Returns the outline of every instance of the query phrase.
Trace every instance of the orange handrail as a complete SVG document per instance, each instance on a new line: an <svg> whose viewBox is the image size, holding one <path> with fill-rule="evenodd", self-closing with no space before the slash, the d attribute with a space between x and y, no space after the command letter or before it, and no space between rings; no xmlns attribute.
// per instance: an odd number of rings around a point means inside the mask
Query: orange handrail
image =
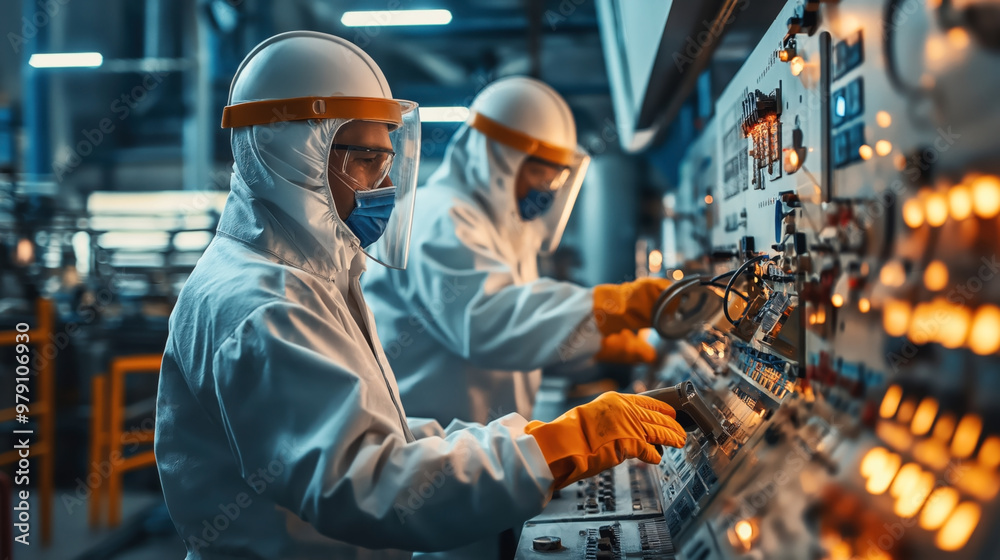
<svg viewBox="0 0 1000 560"><path fill-rule="evenodd" d="M155 465L155 458L152 450L137 453L126 458L122 456L124 415L126 406L125 399L125 380L127 375L134 373L159 373L162 360L162 355L145 355L123 356L111 360L110 387L106 390L107 380L102 374L93 380L93 391L91 429L91 473L97 473L98 477L104 476L98 470L102 461L110 461L106 493L101 491L101 485L94 489L93 500L88 512L91 527L99 523L101 502L106 494L108 501L108 525L114 528L121 523L122 479L125 472ZM148 443L153 441L153 430L142 430L134 434L135 441Z"/></svg>

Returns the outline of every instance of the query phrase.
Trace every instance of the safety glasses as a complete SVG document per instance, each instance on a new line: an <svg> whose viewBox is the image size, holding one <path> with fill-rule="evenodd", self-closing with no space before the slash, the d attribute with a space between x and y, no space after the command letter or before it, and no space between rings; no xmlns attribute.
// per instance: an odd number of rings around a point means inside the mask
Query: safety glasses
<svg viewBox="0 0 1000 560"><path fill-rule="evenodd" d="M396 153L393 149L377 148L346 144L332 144L331 149L331 157L335 163L339 162L338 166L344 175L355 182L357 190L365 191L377 188L382 184L389 173Z"/></svg>
<svg viewBox="0 0 1000 560"><path fill-rule="evenodd" d="M522 169L525 179L531 188L541 191L555 191L562 187L565 183L570 174L570 167L561 165L533 156L529 156L522 165Z"/></svg>

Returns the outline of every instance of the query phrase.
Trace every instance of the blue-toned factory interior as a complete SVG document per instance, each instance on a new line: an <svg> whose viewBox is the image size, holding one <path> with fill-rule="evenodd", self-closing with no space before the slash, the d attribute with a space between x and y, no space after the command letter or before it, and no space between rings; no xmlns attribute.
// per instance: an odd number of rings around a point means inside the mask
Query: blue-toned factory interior
<svg viewBox="0 0 1000 560"><path fill-rule="evenodd" d="M997 558L1000 539L1000 0L1 0L0 10L0 560L449 559L506 560L984 560Z"/></svg>

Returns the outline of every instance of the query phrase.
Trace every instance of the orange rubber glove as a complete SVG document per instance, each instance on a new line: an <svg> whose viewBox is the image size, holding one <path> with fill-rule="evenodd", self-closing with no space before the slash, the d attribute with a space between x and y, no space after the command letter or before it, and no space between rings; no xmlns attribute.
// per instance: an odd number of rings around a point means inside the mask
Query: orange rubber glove
<svg viewBox="0 0 1000 560"><path fill-rule="evenodd" d="M601 333L606 336L619 333L623 330L637 331L651 326L653 307L661 293L671 285L671 280L648 277L621 284L603 284L595 286L593 293L593 311L595 319Z"/></svg>
<svg viewBox="0 0 1000 560"><path fill-rule="evenodd" d="M662 458L654 444L684 447L687 432L675 421L676 413L672 407L658 400L645 396L607 392L589 403L576 407L549 423L534 421L527 424L525 432L535 438L555 478L554 488L559 489L579 480L595 475L622 462L626 459L636 457L648 463L657 464Z"/></svg>
<svg viewBox="0 0 1000 560"><path fill-rule="evenodd" d="M594 356L595 360L602 362L624 364L651 363L656 360L657 354L655 348L646 342L643 337L629 330L624 330L619 333L608 335L602 339L600 351Z"/></svg>

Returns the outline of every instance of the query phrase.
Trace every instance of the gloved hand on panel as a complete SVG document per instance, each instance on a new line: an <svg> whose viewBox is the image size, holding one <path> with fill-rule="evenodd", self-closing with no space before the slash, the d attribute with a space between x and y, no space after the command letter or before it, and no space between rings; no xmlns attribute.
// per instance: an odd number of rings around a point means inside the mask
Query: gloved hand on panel
<svg viewBox="0 0 1000 560"><path fill-rule="evenodd" d="M620 284L603 284L595 286L593 293L593 311L595 320L601 333L606 336L619 333L623 330L637 331L651 326L653 309L661 293L671 285L671 280L648 277Z"/></svg>
<svg viewBox="0 0 1000 560"><path fill-rule="evenodd" d="M655 445L681 447L685 444L686 432L675 419L675 409L660 401L645 396L607 392L589 403L576 407L549 423L533 421L526 426L525 432L535 438L555 479L554 488L559 489L579 480L595 475L630 458L638 458L648 463L657 464L662 458Z"/></svg>

